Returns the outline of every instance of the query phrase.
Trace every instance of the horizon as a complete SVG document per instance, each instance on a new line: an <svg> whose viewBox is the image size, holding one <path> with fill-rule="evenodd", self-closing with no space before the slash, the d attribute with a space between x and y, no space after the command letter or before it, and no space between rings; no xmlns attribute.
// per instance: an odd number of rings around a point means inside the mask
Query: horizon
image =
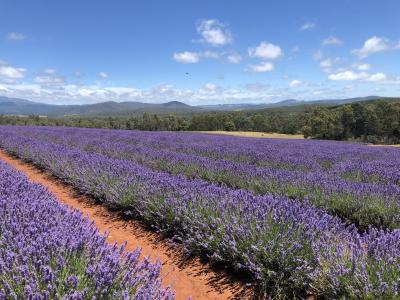
<svg viewBox="0 0 400 300"><path fill-rule="evenodd" d="M247 103L243 102L235 103L224 103L202 104L189 104L183 100L168 100L161 102L145 102L132 100L124 101L106 100L99 102L88 103L74 104L50 103L43 102L20 98L14 98L0 95L0 99L4 98L12 100L21 100L36 104L56 105L63 106L73 105L77 106L92 105L108 103L136 103L156 105L160 105L174 103L181 104L194 107L201 107L224 106L247 106L245 105L251 106L270 105L277 104L294 101L299 104L303 103L324 102L322 101L330 102L341 101L355 99L361 99L358 101L363 101L369 98L383 99L400 98L396 96L385 96L371 95L356 97L345 98L329 99L315 99L309 100L289 99L285 99L268 103L264 102L255 102Z"/></svg>
<svg viewBox="0 0 400 300"><path fill-rule="evenodd" d="M379 95L383 97L395 97L400 94L400 32L400 22L395 13L400 10L400 2L392 0L383 4L370 0L323 2L315 0L302 3L287 0L276 3L255 0L251 5L229 1L190 3L181 0L166 2L148 1L140 3L123 2L69 1L65 3L48 1L35 2L6 0L0 4L0 96L23 99L49 104L92 104L110 101L125 102L163 103L177 101L190 105L249 104L269 104L291 99L306 101L341 99Z"/></svg>

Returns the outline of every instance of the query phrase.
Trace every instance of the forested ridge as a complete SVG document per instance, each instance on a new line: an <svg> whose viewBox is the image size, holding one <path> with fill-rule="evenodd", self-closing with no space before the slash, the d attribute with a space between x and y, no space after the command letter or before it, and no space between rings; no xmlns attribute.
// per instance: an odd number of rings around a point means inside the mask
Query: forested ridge
<svg viewBox="0 0 400 300"><path fill-rule="evenodd" d="M305 105L249 111L221 112L216 112L181 114L155 114L145 113L140 116L94 117L82 117L74 116L58 118L43 117L35 115L27 116L12 116L0 115L0 125L6 125L72 126L76 127L103 128L157 131L161 130L180 131L211 131L215 130L238 131L249 131L272 132L290 134L302 133L307 138L338 140L355 140L364 142L392 144L400 143L400 99L385 99L360 102L335 106Z"/></svg>

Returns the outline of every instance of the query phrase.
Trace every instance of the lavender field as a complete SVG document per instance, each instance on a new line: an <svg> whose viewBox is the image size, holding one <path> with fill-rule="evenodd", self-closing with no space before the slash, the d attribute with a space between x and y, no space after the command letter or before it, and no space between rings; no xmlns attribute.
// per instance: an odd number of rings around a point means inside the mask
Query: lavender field
<svg viewBox="0 0 400 300"><path fill-rule="evenodd" d="M128 216L139 219L164 232L183 244L188 253L207 257L211 262L223 264L236 271L251 277L260 295L282 298L305 297L309 295L329 298L398 299L400 291L400 149L385 147L375 147L337 142L300 140L256 139L202 134L43 127L23 127L1 126L0 131L0 147L8 152L50 172L57 177L108 206L118 209ZM165 293L151 285L157 295ZM89 239L83 238L82 243L91 243ZM49 205L55 205L50 196Z"/></svg>
<svg viewBox="0 0 400 300"><path fill-rule="evenodd" d="M63 206L41 185L30 183L25 176L0 161L0 212L1 216L0 243L0 299L174 299L173 293L168 289L162 289L160 275L161 263L153 264L146 259L139 259L140 251L126 252L123 247L111 246L106 243L106 236L100 235L93 223L79 213Z"/></svg>

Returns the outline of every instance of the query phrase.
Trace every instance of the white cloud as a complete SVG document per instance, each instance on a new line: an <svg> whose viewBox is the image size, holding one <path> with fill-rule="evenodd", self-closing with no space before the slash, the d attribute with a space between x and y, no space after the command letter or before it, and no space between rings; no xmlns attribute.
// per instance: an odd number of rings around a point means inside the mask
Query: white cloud
<svg viewBox="0 0 400 300"><path fill-rule="evenodd" d="M257 65L250 65L249 67L251 71L259 73L268 72L273 70L274 68L274 64L270 62L261 62Z"/></svg>
<svg viewBox="0 0 400 300"><path fill-rule="evenodd" d="M187 64L191 63L195 63L199 62L200 58L199 54L195 52L183 51L185 52L175 53L173 55L174 60L180 63L184 63Z"/></svg>
<svg viewBox="0 0 400 300"><path fill-rule="evenodd" d="M6 62L0 61L0 76L4 77L5 79L12 80L24 78L26 70L27 69L21 68L16 68L7 64Z"/></svg>
<svg viewBox="0 0 400 300"><path fill-rule="evenodd" d="M395 49L400 49L400 40L395 47Z"/></svg>
<svg viewBox="0 0 400 300"><path fill-rule="evenodd" d="M220 54L216 52L210 51L205 51L201 53L199 53L199 56L203 56L202 57L215 59L219 58Z"/></svg>
<svg viewBox="0 0 400 300"><path fill-rule="evenodd" d="M296 53L300 52L300 47L298 46L296 46L292 48L291 51L292 53Z"/></svg>
<svg viewBox="0 0 400 300"><path fill-rule="evenodd" d="M366 81L375 82L382 82L387 80L388 79L386 74L382 73L377 73L372 75L370 75L367 79L366 77Z"/></svg>
<svg viewBox="0 0 400 300"><path fill-rule="evenodd" d="M340 58L333 58L335 59L329 58L320 61L320 66L324 72L331 72L331 67L340 60L338 59Z"/></svg>
<svg viewBox="0 0 400 300"><path fill-rule="evenodd" d="M342 43L342 41L336 37L332 36L331 36L327 38L322 41L322 45L324 46L335 45L341 45Z"/></svg>
<svg viewBox="0 0 400 300"><path fill-rule="evenodd" d="M300 80L292 80L289 85L291 88L299 87L302 83Z"/></svg>
<svg viewBox="0 0 400 300"><path fill-rule="evenodd" d="M7 39L11 41L21 41L26 39L26 36L24 34L16 32L12 32L7 35Z"/></svg>
<svg viewBox="0 0 400 300"><path fill-rule="evenodd" d="M277 58L281 56L283 53L282 49L277 45L263 41L262 41L259 46L258 46L254 48L250 47L248 50L248 53L250 57L255 57L263 59L268 59L272 60Z"/></svg>
<svg viewBox="0 0 400 300"><path fill-rule="evenodd" d="M240 54L236 53L233 53L227 56L227 58L228 62L233 64L237 64L241 62L242 58Z"/></svg>
<svg viewBox="0 0 400 300"><path fill-rule="evenodd" d="M313 55L313 59L319 61L317 60L321 60L324 56L322 50L321 51L320 49L316 51Z"/></svg>
<svg viewBox="0 0 400 300"><path fill-rule="evenodd" d="M34 82L40 85L45 86L53 86L53 87L62 85L66 82L65 81L64 77L60 76L42 75L41 76L37 76L34 78Z"/></svg>
<svg viewBox="0 0 400 300"><path fill-rule="evenodd" d="M330 58L323 60L320 62L320 67L323 68L328 68L332 67L333 63L334 65L334 60L333 60Z"/></svg>
<svg viewBox="0 0 400 300"><path fill-rule="evenodd" d="M209 44L213 46L223 46L232 43L232 36L228 28L222 23L216 19L209 19L207 20L201 20L197 27L197 32L201 35L203 39L202 41Z"/></svg>
<svg viewBox="0 0 400 300"><path fill-rule="evenodd" d="M328 78L332 80L351 81L361 81L378 83L391 84L397 84L399 83L398 79L394 78L389 78L385 73L379 72L374 74L370 74L366 72L343 71L335 74L331 74Z"/></svg>
<svg viewBox="0 0 400 300"><path fill-rule="evenodd" d="M269 84L263 83L248 83L244 85L244 87L245 89L253 92L262 92L267 91L272 88L271 87Z"/></svg>
<svg viewBox="0 0 400 300"><path fill-rule="evenodd" d="M105 79L109 77L108 73L104 72L99 72L98 75L100 78Z"/></svg>
<svg viewBox="0 0 400 300"><path fill-rule="evenodd" d="M215 84L211 83L207 83L200 89L199 89L198 93L204 96L211 96L216 94L219 93L222 88L218 86Z"/></svg>
<svg viewBox="0 0 400 300"><path fill-rule="evenodd" d="M51 75L56 73L56 70L52 68L46 68L43 72L47 74Z"/></svg>
<svg viewBox="0 0 400 300"><path fill-rule="evenodd" d="M361 64L356 64L356 68L361 71L366 71L370 69L371 67L371 65L366 63L359 63Z"/></svg>
<svg viewBox="0 0 400 300"><path fill-rule="evenodd" d="M310 30L316 27L316 24L311 22L306 22L308 23L303 24L300 28L301 31Z"/></svg>
<svg viewBox="0 0 400 300"><path fill-rule="evenodd" d="M202 58L212 59L216 59L220 58L223 54L224 53L213 52L215 51L210 51L206 50L208 51L198 52L193 52L187 51L175 53L173 55L173 59L178 62L186 64L195 63L199 62Z"/></svg>
<svg viewBox="0 0 400 300"><path fill-rule="evenodd" d="M390 49L387 39L375 36L374 36L365 41L363 47L359 49L354 50L353 52L361 58L366 58L368 55L388 50Z"/></svg>
<svg viewBox="0 0 400 300"><path fill-rule="evenodd" d="M341 72L329 75L329 79L337 81L350 81L364 79L368 78L369 74L365 72L361 72L359 73L352 71L343 71L345 72Z"/></svg>

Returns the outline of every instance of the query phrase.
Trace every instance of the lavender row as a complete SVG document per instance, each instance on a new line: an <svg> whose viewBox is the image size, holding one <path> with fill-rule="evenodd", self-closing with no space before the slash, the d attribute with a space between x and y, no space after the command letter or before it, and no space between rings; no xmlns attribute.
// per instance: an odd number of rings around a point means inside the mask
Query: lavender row
<svg viewBox="0 0 400 300"><path fill-rule="evenodd" d="M170 290L161 288L160 270L161 263L153 264L146 259L140 260L140 250L128 252L122 247L107 245L105 236L101 236L93 224L79 213L60 205L53 196L42 186L28 182L25 176L1 162L0 164L0 299L144 299L174 299L173 294Z"/></svg>
<svg viewBox="0 0 400 300"><path fill-rule="evenodd" d="M362 173L367 173L360 181L366 182L374 182L378 180L387 183L400 184L400 149L385 147L369 147L362 145L328 141L321 141L243 138L235 137L199 134L160 132L146 132L140 131L77 129L53 127L39 128L14 127L12 130L22 134L32 134L36 137L46 137L53 142L72 143L79 145L82 141L82 137L89 138L92 142L105 141L118 144L135 145L139 148L150 148L172 152L194 154L215 159L240 161L259 166L269 166L275 169L307 171L306 172L326 170L333 170L335 175L349 176L356 168L362 168ZM373 177L370 181L367 177Z"/></svg>
<svg viewBox="0 0 400 300"><path fill-rule="evenodd" d="M119 131L108 130L100 130L82 129L86 134L91 135L114 142L125 142L131 144L143 145L158 149L166 149L176 152L195 154L215 158L247 162L257 166L272 166L285 168L315 170L326 169L338 163L360 158L365 161L376 160L395 160L394 163L400 164L399 157L399 149L387 147L368 147L358 144L330 141L289 140L285 139L258 139L242 137L234 137L217 135L168 132ZM77 133L70 129L61 129L69 137ZM49 129L54 132L54 127Z"/></svg>
<svg viewBox="0 0 400 300"><path fill-rule="evenodd" d="M301 202L282 196L257 196L248 191L225 188L198 179L190 180L184 177L154 171L132 161L115 159L44 141L36 141L16 135L2 141L3 147L12 153L34 163L107 204L143 220L154 227L168 232L183 243L188 252L200 255L207 255L211 261L224 263L232 268L250 274L263 294L278 297L304 297L309 294L331 298L397 298L400 292L400 230L388 232L371 228L366 234L359 234L354 226L348 227L338 219L306 202Z"/></svg>
<svg viewBox="0 0 400 300"><path fill-rule="evenodd" d="M46 128L14 128L8 127L9 133L3 133L4 140L9 134L18 134L34 140L41 140L83 150L90 153L94 152L113 158L122 158L142 164L155 170L165 171L177 175L181 174L191 178L200 178L210 182L224 184L230 187L250 190L259 194L273 193L301 199L305 199L350 222L356 224L361 229L366 229L370 225L387 228L400 228L400 186L398 182L400 174L400 155L394 156L400 153L376 148L337 144L338 151L342 156L349 156L349 148L353 150L354 156L345 160L339 160L338 156L332 155L335 162L329 171L321 167L306 171L294 170L285 170L268 167L258 167L246 162L240 162L207 157L194 154L177 152L168 149L174 146L168 146L164 138L160 139L166 149L159 149L155 142L151 143L154 133L142 133L134 132L129 135L124 131L98 130ZM202 140L203 136L194 135L193 140ZM190 145L191 139L189 135L184 134ZM137 135L143 138L139 144ZM364 180L354 180L355 176ZM127 139L131 135L132 143ZM309 141L308 144L319 143ZM318 155L312 153L308 156ZM368 156L370 160L364 160ZM165 135L170 136L170 132Z"/></svg>

